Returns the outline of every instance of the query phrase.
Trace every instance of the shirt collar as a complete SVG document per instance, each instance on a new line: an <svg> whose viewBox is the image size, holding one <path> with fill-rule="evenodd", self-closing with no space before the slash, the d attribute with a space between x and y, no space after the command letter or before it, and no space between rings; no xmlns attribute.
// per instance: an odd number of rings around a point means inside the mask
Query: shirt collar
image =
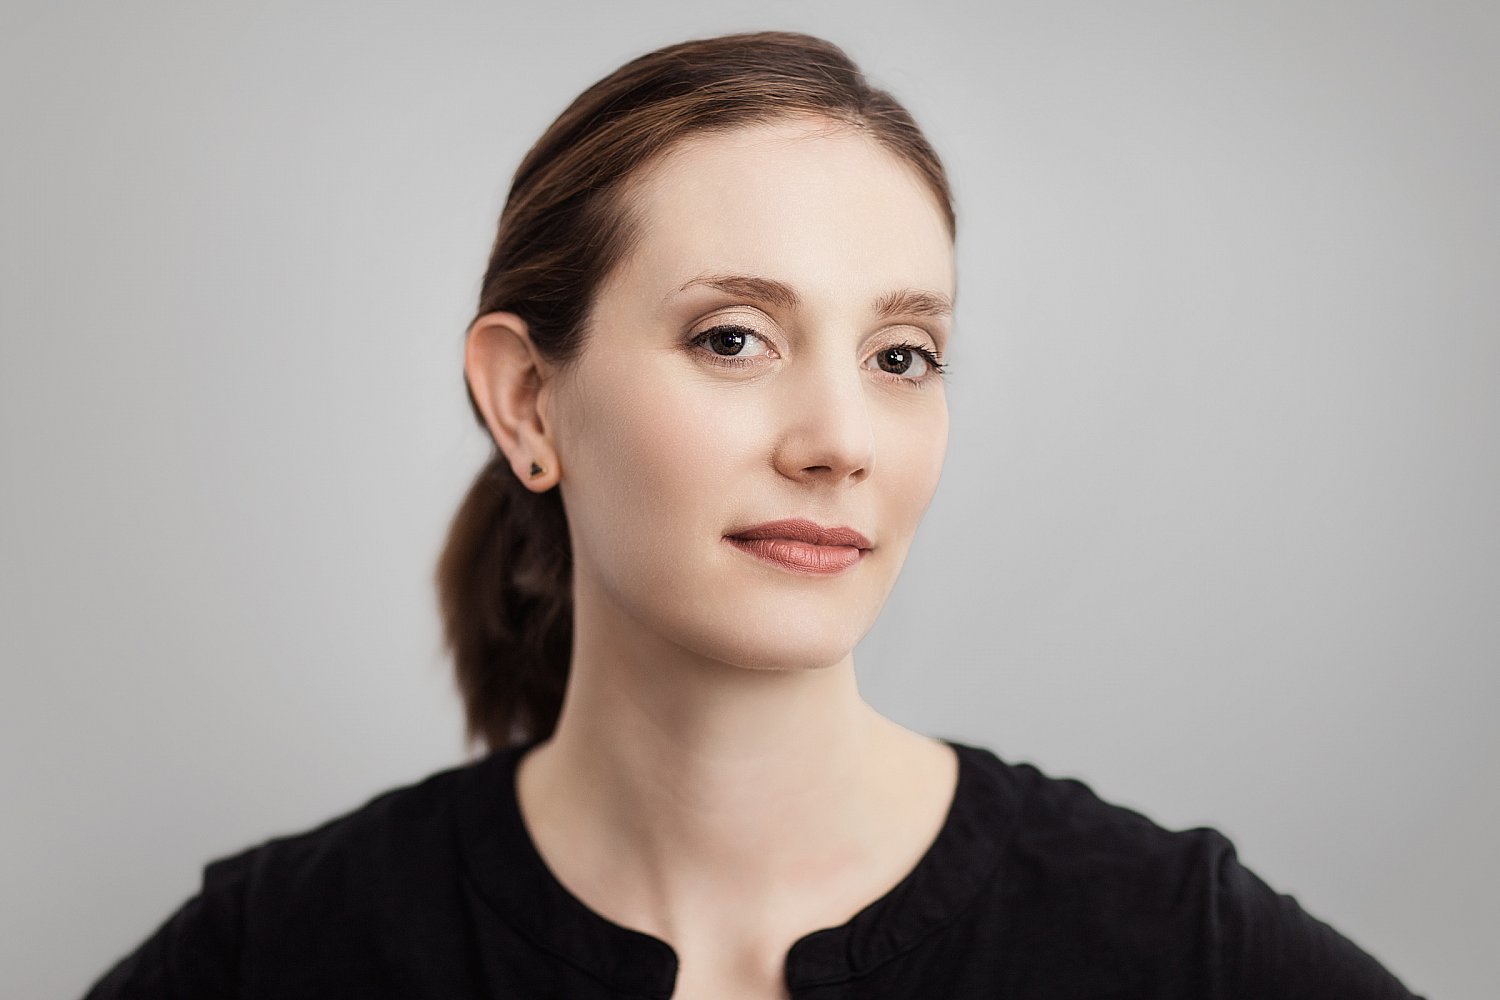
<svg viewBox="0 0 1500 1000"><path fill-rule="evenodd" d="M666 1000L673 992L679 959L667 941L609 920L580 901L548 869L524 825L515 790L516 764L539 740L495 750L472 769L455 813L466 872L486 904L533 945L618 990ZM958 754L959 770L955 793L939 832L919 861L900 882L841 925L813 931L793 942L786 960L787 986L793 990L860 977L947 924L989 883L1018 817L1020 794L1005 765L990 750L946 739Z"/></svg>

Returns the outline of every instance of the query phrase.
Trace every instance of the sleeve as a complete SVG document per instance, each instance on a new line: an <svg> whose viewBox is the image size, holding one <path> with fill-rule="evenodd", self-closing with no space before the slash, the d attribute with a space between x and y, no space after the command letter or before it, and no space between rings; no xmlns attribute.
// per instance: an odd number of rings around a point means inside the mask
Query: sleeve
<svg viewBox="0 0 1500 1000"><path fill-rule="evenodd" d="M1233 844L1219 833L1209 830L1210 896L1207 927L1215 963L1215 995L1236 1000L1274 996L1286 1000L1337 998L1341 1000L1421 1000L1371 956L1332 928L1304 911L1293 896L1277 893L1239 861Z"/></svg>
<svg viewBox="0 0 1500 1000"><path fill-rule="evenodd" d="M226 1000L240 996L238 984L248 857L242 856L214 861L205 867L201 890L164 921L136 950L119 961L88 991L83 1000Z"/></svg>

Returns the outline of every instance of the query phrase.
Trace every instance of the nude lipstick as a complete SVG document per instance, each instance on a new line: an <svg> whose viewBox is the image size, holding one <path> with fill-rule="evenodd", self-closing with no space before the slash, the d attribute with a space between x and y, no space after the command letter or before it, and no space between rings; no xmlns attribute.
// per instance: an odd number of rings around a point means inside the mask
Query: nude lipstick
<svg viewBox="0 0 1500 1000"><path fill-rule="evenodd" d="M864 535L849 527L826 528L806 519L795 518L768 522L737 530L725 537L725 541L742 551L788 572L822 576L842 573L858 563L873 546Z"/></svg>

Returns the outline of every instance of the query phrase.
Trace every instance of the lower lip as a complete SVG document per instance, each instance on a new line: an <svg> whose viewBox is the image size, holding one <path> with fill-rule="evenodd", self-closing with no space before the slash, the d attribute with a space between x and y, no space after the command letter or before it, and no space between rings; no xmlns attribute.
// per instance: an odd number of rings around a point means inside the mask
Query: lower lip
<svg viewBox="0 0 1500 1000"><path fill-rule="evenodd" d="M726 541L736 548L783 570L794 573L823 576L841 573L858 563L866 550L848 546L827 546L786 539L741 539L726 536Z"/></svg>

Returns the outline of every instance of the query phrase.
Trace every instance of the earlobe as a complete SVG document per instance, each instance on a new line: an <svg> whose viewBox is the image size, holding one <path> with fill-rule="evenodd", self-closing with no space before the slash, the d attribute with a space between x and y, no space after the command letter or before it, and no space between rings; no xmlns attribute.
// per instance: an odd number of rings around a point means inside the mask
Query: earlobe
<svg viewBox="0 0 1500 1000"><path fill-rule="evenodd" d="M513 312L493 312L477 318L468 330L465 348L465 377L489 432L519 480L539 493L555 485L557 462L545 413L545 364L531 339L527 323Z"/></svg>

